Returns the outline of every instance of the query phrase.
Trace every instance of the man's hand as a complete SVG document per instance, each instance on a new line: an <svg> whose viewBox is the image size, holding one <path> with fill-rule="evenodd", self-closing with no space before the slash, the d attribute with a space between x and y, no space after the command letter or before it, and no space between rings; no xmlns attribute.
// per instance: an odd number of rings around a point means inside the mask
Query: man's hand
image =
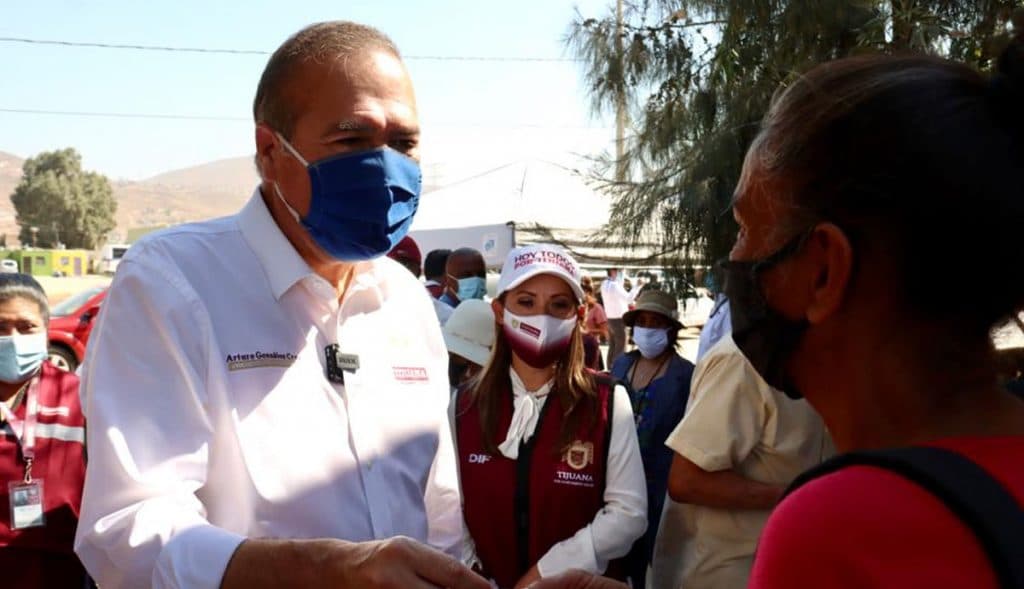
<svg viewBox="0 0 1024 589"><path fill-rule="evenodd" d="M528 589L630 589L626 584L604 577L599 576L579 570L573 570L556 576L542 579L529 586Z"/></svg>
<svg viewBox="0 0 1024 589"><path fill-rule="evenodd" d="M490 589L489 583L453 558L435 549L405 537L395 537L387 540L357 543L334 540L247 540L235 552L225 572L221 589L273 587L327 587L341 589L432 589L439 588L462 589Z"/></svg>
<svg viewBox="0 0 1024 589"><path fill-rule="evenodd" d="M541 579L541 577L537 565L532 566L527 572L516 584L514 589L525 589L531 586L535 582Z"/></svg>

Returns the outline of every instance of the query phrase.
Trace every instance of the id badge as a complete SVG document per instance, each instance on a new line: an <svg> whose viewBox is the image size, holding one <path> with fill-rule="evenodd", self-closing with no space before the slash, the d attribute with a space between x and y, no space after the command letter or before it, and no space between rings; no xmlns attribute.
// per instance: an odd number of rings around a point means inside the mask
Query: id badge
<svg viewBox="0 0 1024 589"><path fill-rule="evenodd" d="M36 479L29 483L19 482L10 482L8 485L11 517L11 529L20 529L43 526L45 522L43 504L44 485L42 480Z"/></svg>

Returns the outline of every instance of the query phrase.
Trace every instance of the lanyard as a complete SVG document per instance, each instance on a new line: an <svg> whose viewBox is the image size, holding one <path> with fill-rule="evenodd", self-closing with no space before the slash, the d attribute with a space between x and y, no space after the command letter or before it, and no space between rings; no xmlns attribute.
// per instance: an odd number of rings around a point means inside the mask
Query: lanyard
<svg viewBox="0 0 1024 589"><path fill-rule="evenodd" d="M38 412L37 393L39 377L35 376L31 381L25 394L26 415L24 420L19 420L5 403L0 403L0 413L9 426L11 432L18 441L25 463L24 483L28 484L32 482L31 472L34 459L35 439L35 432Z"/></svg>

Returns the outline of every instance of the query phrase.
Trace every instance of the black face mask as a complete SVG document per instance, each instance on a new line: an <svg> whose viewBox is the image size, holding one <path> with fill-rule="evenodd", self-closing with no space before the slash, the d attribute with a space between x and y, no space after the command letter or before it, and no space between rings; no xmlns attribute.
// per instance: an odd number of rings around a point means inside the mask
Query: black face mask
<svg viewBox="0 0 1024 589"><path fill-rule="evenodd" d="M759 274L797 252L802 246L807 234L800 234L774 253L760 261L729 261L721 263L725 278L724 291L729 300L732 325L732 336L738 347L762 378L771 386L783 392L792 399L801 399L801 395L786 374L785 366L809 325L806 320L790 320L769 306L761 290L759 279Z"/></svg>

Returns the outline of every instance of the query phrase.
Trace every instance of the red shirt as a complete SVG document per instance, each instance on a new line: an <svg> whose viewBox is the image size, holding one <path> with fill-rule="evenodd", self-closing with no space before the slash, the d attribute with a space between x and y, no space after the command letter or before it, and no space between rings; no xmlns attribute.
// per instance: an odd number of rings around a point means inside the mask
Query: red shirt
<svg viewBox="0 0 1024 589"><path fill-rule="evenodd" d="M24 474L24 462L17 438L0 433L0 587L64 587L75 588L84 586L85 571L72 549L79 513L85 472L84 441L85 422L79 402L77 377L44 361L38 391L39 408L33 476L44 481L43 504L46 519L45 526L12 530L8 486L9 481L20 481ZM14 413L20 420L25 418L26 402L22 402Z"/></svg>
<svg viewBox="0 0 1024 589"><path fill-rule="evenodd" d="M601 326L607 324L608 321L607 316L603 308L599 303L596 303L587 309L585 323L587 331L591 333L595 333L601 330Z"/></svg>
<svg viewBox="0 0 1024 589"><path fill-rule="evenodd" d="M797 490L774 510L761 536L749 588L764 589L806 587L841 588L945 588L998 589L998 584L988 559L971 531L931 494L903 477L874 467L858 466L844 469L815 480ZM1024 504L1024 436L1005 437L967 437L938 440L930 444L957 451L974 460Z"/></svg>

